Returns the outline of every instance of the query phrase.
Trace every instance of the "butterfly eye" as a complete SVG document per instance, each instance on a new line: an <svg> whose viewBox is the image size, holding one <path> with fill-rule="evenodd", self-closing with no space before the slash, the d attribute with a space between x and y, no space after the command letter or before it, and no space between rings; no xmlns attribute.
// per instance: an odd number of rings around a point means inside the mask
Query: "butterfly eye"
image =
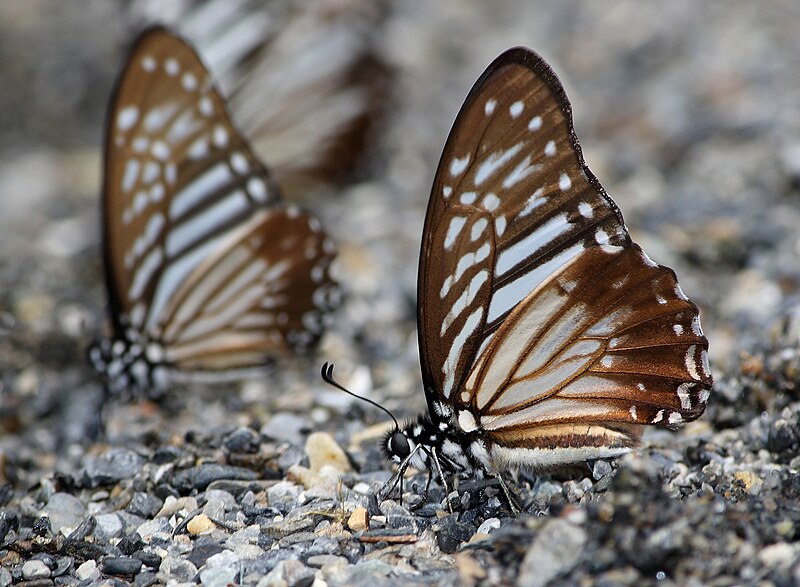
<svg viewBox="0 0 800 587"><path fill-rule="evenodd" d="M390 442L390 450L392 454L398 456L401 460L407 458L410 453L410 446L406 435L399 431L395 431L391 437Z"/></svg>

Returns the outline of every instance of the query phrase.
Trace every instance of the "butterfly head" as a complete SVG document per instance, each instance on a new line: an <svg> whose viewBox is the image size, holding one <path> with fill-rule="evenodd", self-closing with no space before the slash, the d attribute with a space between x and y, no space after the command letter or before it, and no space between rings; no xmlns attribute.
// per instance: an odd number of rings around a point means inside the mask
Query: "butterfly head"
<svg viewBox="0 0 800 587"><path fill-rule="evenodd" d="M408 458L411 454L415 445L414 441L409 437L405 430L398 427L386 434L383 445L383 450L387 459L399 464Z"/></svg>

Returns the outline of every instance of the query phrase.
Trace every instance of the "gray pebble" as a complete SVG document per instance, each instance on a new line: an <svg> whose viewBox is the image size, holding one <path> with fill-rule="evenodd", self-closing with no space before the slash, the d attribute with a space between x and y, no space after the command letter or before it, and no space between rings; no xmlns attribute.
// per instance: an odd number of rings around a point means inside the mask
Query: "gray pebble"
<svg viewBox="0 0 800 587"><path fill-rule="evenodd" d="M156 496L143 492L135 492L126 510L130 513L143 518L152 518L160 511L163 506L163 501Z"/></svg>
<svg viewBox="0 0 800 587"><path fill-rule="evenodd" d="M287 442L296 445L302 445L303 441L303 431L311 430L312 424L308 419L289 412L278 412L270 420L261 427L260 432L263 435L275 440Z"/></svg>
<svg viewBox="0 0 800 587"><path fill-rule="evenodd" d="M140 472L146 460L137 453L126 449L116 448L109 451L101 456L87 456L84 460L84 465L78 476L87 487L97 487L103 485L111 485L121 480L130 478Z"/></svg>
<svg viewBox="0 0 800 587"><path fill-rule="evenodd" d="M238 565L224 565L206 568L200 571L200 583L206 587L226 587L227 585L236 583L236 576L238 572Z"/></svg>
<svg viewBox="0 0 800 587"><path fill-rule="evenodd" d="M51 576L51 570L45 563L40 560L27 560L22 566L22 575L25 580L30 580L46 578Z"/></svg>
<svg viewBox="0 0 800 587"><path fill-rule="evenodd" d="M227 549L211 556L206 560L205 567L210 568L224 566L228 566L236 564L239 560L236 554L232 551Z"/></svg>
<svg viewBox="0 0 800 587"><path fill-rule="evenodd" d="M180 581L189 581L193 579L197 573L197 567L187 560L182 559L172 555L168 555L163 559L159 568L159 572L166 575L170 575L174 578Z"/></svg>
<svg viewBox="0 0 800 587"><path fill-rule="evenodd" d="M50 498L42 510L42 515L46 515L49 519L54 533L62 533L67 534L81 524L85 517L85 510L83 505L78 499L71 495L64 493L55 493Z"/></svg>
<svg viewBox="0 0 800 587"><path fill-rule="evenodd" d="M114 513L108 514L100 514L95 517L96 523L94 534L96 538L106 541L121 536L123 532L123 525L122 521L118 515Z"/></svg>
<svg viewBox="0 0 800 587"><path fill-rule="evenodd" d="M517 585L528 587L535 587L544 586L557 577L562 576L574 568L580 560L587 537L583 528L574 525L562 519L554 518L546 521L540 528L536 535L523 560L517 580Z"/></svg>
<svg viewBox="0 0 800 587"><path fill-rule="evenodd" d="M76 575L81 581L98 579L100 577L100 573L96 561L90 559L79 566L76 570Z"/></svg>

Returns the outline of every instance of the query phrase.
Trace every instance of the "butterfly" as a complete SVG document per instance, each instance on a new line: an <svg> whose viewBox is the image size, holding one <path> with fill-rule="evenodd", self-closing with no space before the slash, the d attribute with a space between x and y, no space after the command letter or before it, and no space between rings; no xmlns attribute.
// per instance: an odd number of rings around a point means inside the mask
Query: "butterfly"
<svg viewBox="0 0 800 587"><path fill-rule="evenodd" d="M329 311L338 304L339 290L328 270L337 250L314 217L282 202L273 178L232 123L223 100L201 60L188 44L164 28L151 28L140 35L119 78L107 118L103 202L103 251L114 336L90 347L89 360L106 380L109 393L159 391L175 380L238 378L262 367L269 358L313 344L330 320Z"/></svg>
<svg viewBox="0 0 800 587"><path fill-rule="evenodd" d="M573 126L571 106L555 73L540 56L526 48L514 48L500 55L475 83L453 125L436 173L424 226L418 277L418 334L423 383L428 409L418 419L389 433L383 446L387 456L398 465L397 481L409 465L436 476L446 489L446 475L465 473L496 477L513 505L500 473L510 469L539 469L621 455L639 446L644 425L674 428L703 414L713 381L708 362L708 342L701 328L698 309L681 290L673 271L652 261L630 237L619 209L586 165Z"/></svg>

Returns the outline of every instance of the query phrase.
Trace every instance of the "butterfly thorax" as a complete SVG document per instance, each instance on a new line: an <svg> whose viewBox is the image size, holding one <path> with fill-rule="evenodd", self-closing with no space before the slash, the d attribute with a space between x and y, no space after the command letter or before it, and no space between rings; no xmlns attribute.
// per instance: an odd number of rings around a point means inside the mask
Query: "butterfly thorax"
<svg viewBox="0 0 800 587"><path fill-rule="evenodd" d="M437 461L445 474L457 474L467 472L479 474L488 471L489 465L488 459L480 459L481 451L472 450L477 446L484 447L483 432L479 427L467 432L460 427L456 415L449 407L437 403L433 406L433 410L419 415L417 419L407 423L399 430L394 431L387 436L384 443L384 450L388 458L399 465L408 458L407 464L420 470L427 469L435 472L434 457ZM408 449L397 443L397 435L402 435L407 442Z"/></svg>
<svg viewBox="0 0 800 587"><path fill-rule="evenodd" d="M155 342L139 340L140 338L134 330L128 329L123 336L101 339L90 346L88 353L90 362L98 373L103 377L108 393L113 396L127 395L152 397L165 387L165 371L160 365L163 352L161 345Z"/></svg>

